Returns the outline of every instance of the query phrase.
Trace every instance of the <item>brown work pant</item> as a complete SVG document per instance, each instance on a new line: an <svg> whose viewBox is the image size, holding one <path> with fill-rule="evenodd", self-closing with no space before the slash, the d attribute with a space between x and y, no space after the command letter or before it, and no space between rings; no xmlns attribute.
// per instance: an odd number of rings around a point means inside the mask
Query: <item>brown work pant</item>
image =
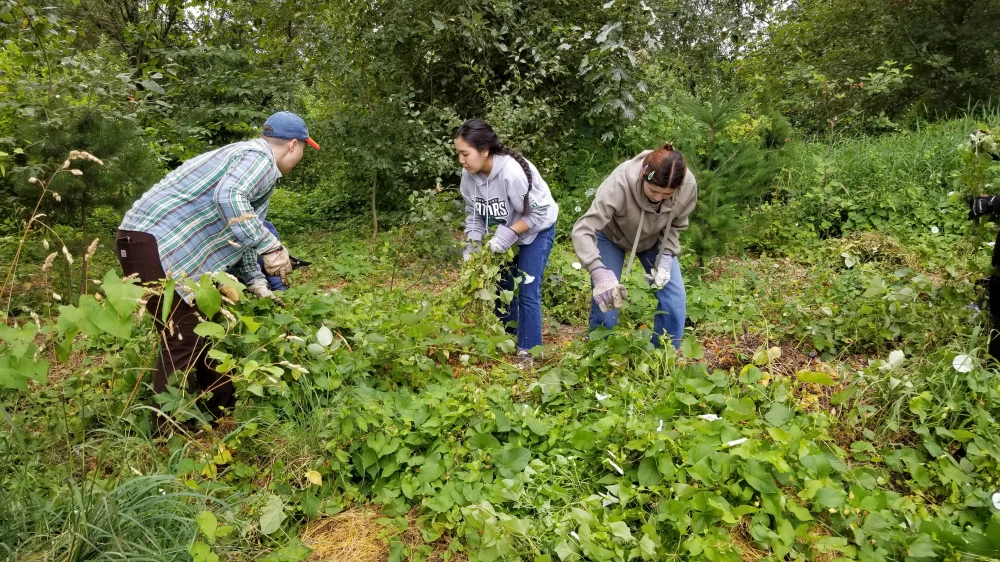
<svg viewBox="0 0 1000 562"><path fill-rule="evenodd" d="M232 409L236 401L233 383L229 375L217 372L209 363L207 356L209 344L195 333L194 328L199 324L198 307L185 302L179 295L174 294L166 326L161 320L162 297L158 295L149 298L146 307L153 318L159 333L160 348L153 379L153 388L156 393L166 392L168 376L177 371L187 374L193 369L201 389L212 394L206 402L209 411L217 418L222 417L227 409ZM136 274L143 283L161 282L166 276L160 260L156 238L147 233L119 230L117 237L117 255L125 275ZM154 415L155 428L161 431L165 421Z"/></svg>

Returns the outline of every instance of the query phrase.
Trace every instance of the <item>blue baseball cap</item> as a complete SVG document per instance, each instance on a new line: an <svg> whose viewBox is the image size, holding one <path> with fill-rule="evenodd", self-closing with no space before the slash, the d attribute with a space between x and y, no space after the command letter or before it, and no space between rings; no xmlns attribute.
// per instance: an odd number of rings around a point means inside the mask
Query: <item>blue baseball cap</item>
<svg viewBox="0 0 1000 562"><path fill-rule="evenodd" d="M316 150L320 150L320 146L310 137L305 123L302 118L293 113L282 111L273 114L266 120L263 126L263 136L281 139L293 140L299 140L304 142Z"/></svg>

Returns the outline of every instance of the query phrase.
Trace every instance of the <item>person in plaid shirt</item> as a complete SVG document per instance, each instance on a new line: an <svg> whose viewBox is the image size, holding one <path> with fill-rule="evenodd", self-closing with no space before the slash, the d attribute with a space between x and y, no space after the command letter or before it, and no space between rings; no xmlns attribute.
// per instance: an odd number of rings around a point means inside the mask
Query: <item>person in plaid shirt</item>
<svg viewBox="0 0 1000 562"><path fill-rule="evenodd" d="M264 274L279 276L285 285L292 266L288 252L262 222L277 180L292 170L301 160L306 144L318 151L319 145L310 138L304 121L292 112L278 112L264 123L262 138L231 144L191 159L170 173L142 196L124 216L117 235L118 258L126 275L136 275L144 283L187 278L197 281L201 275L232 268L254 296L274 298ZM203 393L212 393L207 402L208 410L218 419L235 405L234 387L229 375L217 372L207 360L207 344L193 330L201 320L191 292L178 290L178 298L172 298L166 325L161 320L162 297L156 296L149 299L146 306L156 322L162 347L154 370L153 389L158 394L166 391L169 375L176 371L187 373L193 370ZM154 430L162 434L170 421L154 413ZM264 273L258 264L258 255L262 257Z"/></svg>

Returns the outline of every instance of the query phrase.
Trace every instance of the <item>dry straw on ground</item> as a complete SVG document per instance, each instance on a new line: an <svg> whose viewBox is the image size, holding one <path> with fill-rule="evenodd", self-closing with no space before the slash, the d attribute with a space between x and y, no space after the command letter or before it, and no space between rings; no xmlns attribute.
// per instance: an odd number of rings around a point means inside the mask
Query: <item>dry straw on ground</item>
<svg viewBox="0 0 1000 562"><path fill-rule="evenodd" d="M387 533L386 528L376 522L383 514L373 510L361 508L355 508L330 517L321 518L308 524L302 536L303 542L313 549L311 560L324 561L381 562L387 559L390 547L385 539Z"/></svg>

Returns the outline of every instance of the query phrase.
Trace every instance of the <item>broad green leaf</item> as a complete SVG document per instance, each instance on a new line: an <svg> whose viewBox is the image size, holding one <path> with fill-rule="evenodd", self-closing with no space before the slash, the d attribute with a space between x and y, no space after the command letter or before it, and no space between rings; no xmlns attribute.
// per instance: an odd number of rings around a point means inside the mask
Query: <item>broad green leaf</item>
<svg viewBox="0 0 1000 562"><path fill-rule="evenodd" d="M934 539L926 534L920 534L914 542L910 544L906 554L908 557L919 558L927 558L938 559L935 550L935 543Z"/></svg>
<svg viewBox="0 0 1000 562"><path fill-rule="evenodd" d="M749 460L745 468L741 471L745 479L750 486L759 492L766 494L771 494L779 492L774 478L764 464L754 460Z"/></svg>
<svg viewBox="0 0 1000 562"><path fill-rule="evenodd" d="M136 309L144 291L142 287L138 286L135 279L125 282L117 274L114 270L109 270L105 275L102 281L102 288L109 305L116 310L119 317L126 317Z"/></svg>
<svg viewBox="0 0 1000 562"><path fill-rule="evenodd" d="M204 535L210 544L215 544L216 538L216 534L218 527L218 522L216 517L213 512L205 510L200 512L196 517L196 521L203 536Z"/></svg>
<svg viewBox="0 0 1000 562"><path fill-rule="evenodd" d="M613 522L609 524L609 528L614 536L629 541L634 540L628 525L625 522L619 521L617 522Z"/></svg>
<svg viewBox="0 0 1000 562"><path fill-rule="evenodd" d="M647 533L643 535L639 542L640 554L644 560L653 560L656 555L656 545Z"/></svg>
<svg viewBox="0 0 1000 562"><path fill-rule="evenodd" d="M189 553L191 554L193 562L218 562L220 557L211 551L211 547L207 544L200 541L196 541L190 546Z"/></svg>
<svg viewBox="0 0 1000 562"><path fill-rule="evenodd" d="M661 478L656 459L652 456L646 455L640 463L638 471L638 483L642 486L650 487L656 485L660 482Z"/></svg>
<svg viewBox="0 0 1000 562"><path fill-rule="evenodd" d="M526 519L512 518L510 519L503 519L499 521L499 525L510 531L522 535L527 535L529 532L531 527L530 522Z"/></svg>
<svg viewBox="0 0 1000 562"><path fill-rule="evenodd" d="M220 292L214 285L209 275L202 275L194 288L195 300L198 308L205 317L210 320L218 313L221 308L222 301Z"/></svg>
<svg viewBox="0 0 1000 562"><path fill-rule="evenodd" d="M531 454L529 450L524 448L508 448L501 451L495 455L495 461L498 466L505 468L513 472L520 472L530 462Z"/></svg>
<svg viewBox="0 0 1000 562"><path fill-rule="evenodd" d="M470 447L474 449L491 450L495 450L500 449L501 445L499 441L495 437L488 433L477 433L470 438L469 443Z"/></svg>
<svg viewBox="0 0 1000 562"><path fill-rule="evenodd" d="M220 325L214 322L207 321L199 323L194 329L194 332L201 337L219 339L224 338L226 334L225 329Z"/></svg>
<svg viewBox="0 0 1000 562"><path fill-rule="evenodd" d="M829 509L829 508L836 509L840 508L848 495L842 489L830 487L824 487L819 489L816 493L814 500L819 507Z"/></svg>
<svg viewBox="0 0 1000 562"><path fill-rule="evenodd" d="M286 517L284 510L284 503L280 497L272 494L268 496L268 501L261 514L260 521L260 530L263 535L270 535L277 531Z"/></svg>
<svg viewBox="0 0 1000 562"><path fill-rule="evenodd" d="M699 360L704 358L704 351L701 345L692 335L683 339L681 345L681 350L685 358Z"/></svg>
<svg viewBox="0 0 1000 562"><path fill-rule="evenodd" d="M792 417L794 413L792 410L783 404L779 403L775 403L765 415L765 419L772 425L779 427L785 425Z"/></svg>

